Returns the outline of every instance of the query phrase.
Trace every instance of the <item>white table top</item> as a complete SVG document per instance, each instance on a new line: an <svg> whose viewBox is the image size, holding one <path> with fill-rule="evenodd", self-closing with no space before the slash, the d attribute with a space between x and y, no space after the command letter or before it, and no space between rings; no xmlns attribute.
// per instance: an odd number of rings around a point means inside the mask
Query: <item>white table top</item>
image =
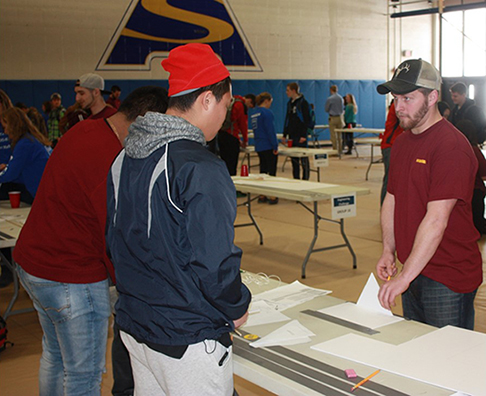
<svg viewBox="0 0 486 396"><path fill-rule="evenodd" d="M9 201L0 201L0 248L6 248L15 246L17 239L31 209L30 205L22 203L20 207L15 209L12 209Z"/></svg>
<svg viewBox="0 0 486 396"><path fill-rule="evenodd" d="M290 200L306 202L313 202L331 199L333 195L349 194L354 193L358 195L365 195L370 193L370 189L365 188L313 182L279 177L275 177L263 174L250 174L248 177L234 176L232 178L236 188L239 192L273 196Z"/></svg>
<svg viewBox="0 0 486 396"><path fill-rule="evenodd" d="M343 300L328 295L316 298L308 302L286 310L283 313L292 319L298 319L300 323L315 334L310 343L283 347L304 356L342 370L342 374L337 377L344 380L344 369L353 368L359 377L367 377L375 368L363 364L311 349L311 346L351 333L356 332L346 327L301 312L308 309L315 311L324 308L344 303ZM236 353L234 357L234 370L236 374L268 390L282 396L312 396L321 394L285 376L280 375L254 362L244 358ZM440 396L454 395L453 391L382 370L372 381L407 395ZM436 328L418 322L405 320L400 322L379 328L379 333L367 337L394 345L399 345L437 330ZM288 322L280 322L271 324L241 328L246 332L263 337ZM278 285L278 281L270 280L268 284L264 282L253 283L247 283L253 295L272 289ZM343 393L336 390L336 395L347 394L352 395L352 393ZM248 274L243 273L242 277L244 282ZM367 394L375 394L367 388ZM479 372L471 369L475 373L479 376ZM382 396L384 393L375 393ZM296 359L297 364L301 363ZM255 350L249 346L250 350Z"/></svg>

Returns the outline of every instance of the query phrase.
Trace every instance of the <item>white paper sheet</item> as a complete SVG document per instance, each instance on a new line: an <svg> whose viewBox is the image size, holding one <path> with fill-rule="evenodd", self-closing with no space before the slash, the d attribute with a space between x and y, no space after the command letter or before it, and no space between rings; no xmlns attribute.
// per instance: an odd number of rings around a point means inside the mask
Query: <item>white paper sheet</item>
<svg viewBox="0 0 486 396"><path fill-rule="evenodd" d="M282 313L276 310L271 306L267 304L264 300L252 302L250 307L248 320L247 321L242 328L278 322L287 321L291 319Z"/></svg>
<svg viewBox="0 0 486 396"><path fill-rule="evenodd" d="M376 329L383 326L398 322L404 319L397 316L393 316L392 312L382 307L378 299L379 286L372 272L358 300L357 304L351 303L346 303L319 310L319 312L326 314L373 329Z"/></svg>
<svg viewBox="0 0 486 396"><path fill-rule="evenodd" d="M312 288L302 284L298 281L294 281L293 283L286 285L255 295L252 300L254 302L265 300L270 306L279 311L282 311L309 301L317 297L326 295L331 293L331 291Z"/></svg>
<svg viewBox="0 0 486 396"><path fill-rule="evenodd" d="M379 301L378 296L379 291L380 287L373 273L371 273L366 284L362 291L360 296L357 302L357 305L376 312L380 312L384 314L389 316L393 316L392 312L382 307Z"/></svg>
<svg viewBox="0 0 486 396"><path fill-rule="evenodd" d="M456 391L476 396L486 395L486 377L483 372L486 365L486 334L479 333L450 326L442 328L397 346L374 340L367 337L350 334L313 346L312 349L327 353L371 366L410 378Z"/></svg>
<svg viewBox="0 0 486 396"><path fill-rule="evenodd" d="M310 337L316 335L302 325L297 319L292 321L269 334L254 342L249 345L255 348L261 347L287 345L293 345L310 342L311 341Z"/></svg>

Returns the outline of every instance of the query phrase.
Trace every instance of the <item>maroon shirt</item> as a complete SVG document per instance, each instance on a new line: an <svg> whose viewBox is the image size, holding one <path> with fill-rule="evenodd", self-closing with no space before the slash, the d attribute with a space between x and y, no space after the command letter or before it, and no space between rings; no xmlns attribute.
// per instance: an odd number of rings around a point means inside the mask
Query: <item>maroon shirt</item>
<svg viewBox="0 0 486 396"><path fill-rule="evenodd" d="M478 165L471 146L465 137L447 121L443 119L417 136L408 130L398 137L391 152L388 192L395 196L394 228L395 240L398 258L403 264L410 255L418 228L426 213L428 202L439 200L458 199L451 213L443 238L436 252L422 272L423 275L443 284L455 292L468 293L477 289L482 281L482 259L477 243L479 234L473 225L471 203L475 176L477 171Z"/></svg>
<svg viewBox="0 0 486 396"><path fill-rule="evenodd" d="M77 124L66 133L55 148L47 164L31 211L18 239L14 252L14 259L26 272L34 276L58 282L73 283L92 283L101 281L107 278L108 273L114 278L113 266L106 255L104 234L106 219L106 180L111 164L122 148L121 143L104 119L99 120L86 120Z"/></svg>
<svg viewBox="0 0 486 396"><path fill-rule="evenodd" d="M108 118L115 114L118 111L112 107L108 106L105 106L103 110L96 114L90 116L88 119L94 120L104 118Z"/></svg>

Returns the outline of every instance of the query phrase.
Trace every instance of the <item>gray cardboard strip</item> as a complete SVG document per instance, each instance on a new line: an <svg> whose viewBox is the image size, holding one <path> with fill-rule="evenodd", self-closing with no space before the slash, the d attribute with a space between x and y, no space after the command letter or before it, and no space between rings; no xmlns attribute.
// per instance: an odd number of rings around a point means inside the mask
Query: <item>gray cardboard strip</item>
<svg viewBox="0 0 486 396"><path fill-rule="evenodd" d="M379 334L380 332L370 328L351 322L326 314L317 311L309 310L305 310L300 312L306 314L307 314L342 326L349 328L356 331L371 335L375 334Z"/></svg>
<svg viewBox="0 0 486 396"><path fill-rule="evenodd" d="M330 396L357 395L407 396L407 395L391 388L369 381L366 386L351 393L351 385L360 381L363 377L358 377L352 380L345 378L343 370L329 365L283 347L275 347L254 349L249 346L250 342L237 337L234 337L234 351L237 355L304 386L321 394Z"/></svg>

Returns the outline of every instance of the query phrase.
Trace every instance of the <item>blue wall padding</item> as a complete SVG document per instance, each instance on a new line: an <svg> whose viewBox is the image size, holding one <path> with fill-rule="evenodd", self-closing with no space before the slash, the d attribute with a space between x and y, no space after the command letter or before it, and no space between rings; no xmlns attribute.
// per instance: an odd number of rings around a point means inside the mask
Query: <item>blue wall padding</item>
<svg viewBox="0 0 486 396"><path fill-rule="evenodd" d="M339 93L343 96L348 93L354 94L358 105L357 123L369 128L383 128L385 123L386 104L384 95L379 95L376 91L376 86L384 81L381 80L298 80L301 91L309 102L315 104L316 124L328 124L328 116L324 109L325 102L329 94L329 87L334 84L338 86ZM34 106L40 109L43 102L49 99L53 92L61 93L63 105L67 107L74 103L75 99L74 90L74 81L70 80L0 80L0 86L10 97L13 103L22 102L29 106ZM287 98L285 92L286 84L296 80L233 80L233 93L240 95L251 93L258 94L267 90L274 98L271 109L275 114L276 130L279 132L283 131ZM114 83L122 88L122 99L135 88L146 85L158 85L168 88L167 80L107 80L104 85L108 91ZM329 139L329 131L320 134L320 139Z"/></svg>

